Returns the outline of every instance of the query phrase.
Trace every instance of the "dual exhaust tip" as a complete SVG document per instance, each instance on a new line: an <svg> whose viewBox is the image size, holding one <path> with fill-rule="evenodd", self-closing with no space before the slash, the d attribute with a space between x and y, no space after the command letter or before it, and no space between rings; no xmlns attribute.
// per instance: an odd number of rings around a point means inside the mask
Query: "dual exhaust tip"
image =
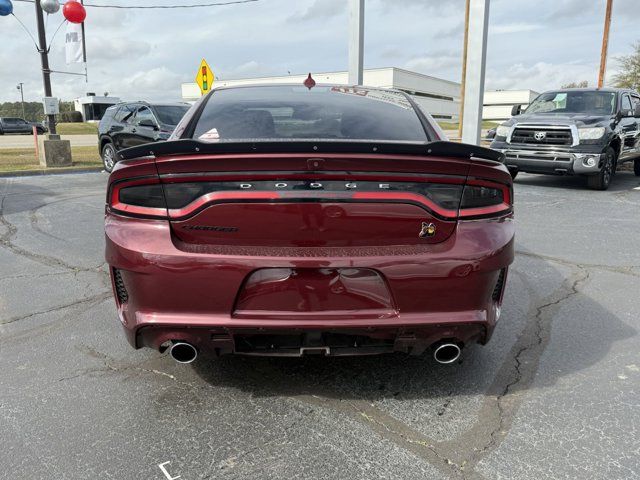
<svg viewBox="0 0 640 480"><path fill-rule="evenodd" d="M433 354L435 361L441 364L450 364L455 362L460 358L461 352L460 346L454 343L447 342L443 343L439 343L434 347ZM198 353L197 349L192 345L186 342L174 342L169 349L169 354L177 363L188 364L196 360Z"/></svg>
<svg viewBox="0 0 640 480"><path fill-rule="evenodd" d="M191 363L197 359L198 353L197 349L192 345L188 343L184 342L176 342L171 345L169 352L170 356L178 363L187 364Z"/></svg>
<svg viewBox="0 0 640 480"><path fill-rule="evenodd" d="M451 364L457 361L460 357L461 353L461 349L459 345L455 343L448 342L445 342L434 345L433 356L435 361L441 364Z"/></svg>

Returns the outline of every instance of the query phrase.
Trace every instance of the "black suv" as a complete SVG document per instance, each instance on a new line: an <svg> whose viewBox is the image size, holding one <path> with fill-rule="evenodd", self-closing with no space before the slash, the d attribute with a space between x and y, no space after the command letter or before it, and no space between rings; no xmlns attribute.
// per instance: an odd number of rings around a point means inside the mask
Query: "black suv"
<svg viewBox="0 0 640 480"><path fill-rule="evenodd" d="M505 163L514 178L519 171L534 173L580 175L586 175L589 188L607 190L618 164L634 160L634 173L640 177L640 95L634 90L608 88L588 89L564 89L542 93L521 113L519 104L513 107L512 118L498 127L491 148L505 153Z"/></svg>
<svg viewBox="0 0 640 480"><path fill-rule="evenodd" d="M29 122L21 118L11 117L0 118L0 135L5 134L33 134L33 127L35 126L38 134L44 134L47 130L44 125L34 122Z"/></svg>
<svg viewBox="0 0 640 480"><path fill-rule="evenodd" d="M108 108L98 126L99 151L106 171L111 172L117 160L117 152L122 149L144 144L168 139L176 126L191 106L183 103L169 104L155 104L139 101L140 102L121 103Z"/></svg>

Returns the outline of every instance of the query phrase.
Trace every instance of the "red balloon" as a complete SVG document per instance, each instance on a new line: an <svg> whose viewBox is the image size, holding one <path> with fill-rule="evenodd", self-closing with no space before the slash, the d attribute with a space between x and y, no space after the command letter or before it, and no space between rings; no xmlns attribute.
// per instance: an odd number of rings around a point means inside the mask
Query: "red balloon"
<svg viewBox="0 0 640 480"><path fill-rule="evenodd" d="M81 23L85 20L86 16L86 10L82 4L75 0L68 0L64 5L62 10L64 16L69 22L74 23Z"/></svg>

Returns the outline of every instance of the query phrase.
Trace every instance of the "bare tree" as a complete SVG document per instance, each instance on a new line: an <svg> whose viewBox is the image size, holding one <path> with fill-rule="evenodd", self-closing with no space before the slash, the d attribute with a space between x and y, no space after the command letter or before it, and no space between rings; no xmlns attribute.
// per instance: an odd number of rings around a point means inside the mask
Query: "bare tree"
<svg viewBox="0 0 640 480"><path fill-rule="evenodd" d="M586 88L590 85L589 84L587 80L582 80L584 81L576 82L571 82L560 87L564 89L569 88Z"/></svg>
<svg viewBox="0 0 640 480"><path fill-rule="evenodd" d="M614 86L621 88L631 88L636 89L640 88L640 42L633 44L634 52L629 55L623 56L616 58L620 67L619 72L614 77Z"/></svg>

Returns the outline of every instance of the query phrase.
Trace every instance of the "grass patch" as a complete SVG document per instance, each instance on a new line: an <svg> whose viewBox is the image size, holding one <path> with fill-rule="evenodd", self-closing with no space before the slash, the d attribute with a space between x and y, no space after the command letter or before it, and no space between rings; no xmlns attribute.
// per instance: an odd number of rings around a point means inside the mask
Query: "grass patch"
<svg viewBox="0 0 640 480"><path fill-rule="evenodd" d="M35 156L35 149L25 148L13 148L9 149L0 149L0 172L5 172L36 169L42 168ZM72 152L73 166L80 167L89 167L103 165L96 147L90 146L78 146L72 148Z"/></svg>
<svg viewBox="0 0 640 480"><path fill-rule="evenodd" d="M56 126L57 133L61 135L97 134L97 124L93 123L58 123Z"/></svg>
<svg viewBox="0 0 640 480"><path fill-rule="evenodd" d="M459 126L459 122L438 121L439 126L444 130L458 130ZM489 121L482 121L482 129L490 129L498 125L501 122Z"/></svg>

